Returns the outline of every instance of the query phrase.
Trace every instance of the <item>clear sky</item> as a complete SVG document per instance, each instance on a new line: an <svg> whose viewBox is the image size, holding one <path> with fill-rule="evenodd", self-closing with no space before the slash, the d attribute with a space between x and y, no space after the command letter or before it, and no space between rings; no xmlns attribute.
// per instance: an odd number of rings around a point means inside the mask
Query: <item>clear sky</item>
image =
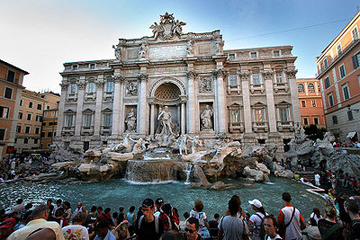
<svg viewBox="0 0 360 240"><path fill-rule="evenodd" d="M0 18L0 59L10 63L31 73L25 77L24 84L27 89L36 91L51 90L59 93L61 77L58 73L63 71L63 62L90 60L109 59L115 58L112 45L117 44L119 38L138 38L152 35L150 25L155 22L159 22L159 15L166 12L173 13L175 18L188 23L183 28L183 32L204 32L216 30L220 30L225 41L224 50L233 49L287 45L294 45L293 54L299 58L295 63L298 70L297 78L314 77L316 72L315 57L320 55L322 50L329 44L357 12L360 8L360 0L227 0L180 0L75 0L0 0L1 11Z"/></svg>

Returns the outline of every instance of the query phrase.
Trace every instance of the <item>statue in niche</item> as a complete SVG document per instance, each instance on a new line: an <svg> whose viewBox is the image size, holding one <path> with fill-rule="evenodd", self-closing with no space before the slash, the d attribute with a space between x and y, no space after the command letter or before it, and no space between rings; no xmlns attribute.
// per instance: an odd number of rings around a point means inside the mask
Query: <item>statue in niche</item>
<svg viewBox="0 0 360 240"><path fill-rule="evenodd" d="M216 54L222 54L223 52L224 41L216 41L216 49L215 47Z"/></svg>
<svg viewBox="0 0 360 240"><path fill-rule="evenodd" d="M115 56L117 60L120 60L121 58L121 49L119 47L115 47L115 45L111 46L113 47L114 50L115 48Z"/></svg>
<svg viewBox="0 0 360 240"><path fill-rule="evenodd" d="M160 107L160 112L158 116L158 120L161 120L161 124L162 128L160 135L162 136L166 135L168 136L173 134L172 127L172 119L171 113L166 105L163 111Z"/></svg>
<svg viewBox="0 0 360 240"><path fill-rule="evenodd" d="M201 79L200 86L200 92L211 92L212 90L211 79L206 78L202 78L204 79Z"/></svg>
<svg viewBox="0 0 360 240"><path fill-rule="evenodd" d="M139 58L146 58L148 50L148 48L147 44L143 43L142 44L140 47L139 54Z"/></svg>
<svg viewBox="0 0 360 240"><path fill-rule="evenodd" d="M126 119L125 120L125 121L127 129L126 132L134 132L136 127L136 122L137 118L136 117L136 113L133 108L128 112Z"/></svg>
<svg viewBox="0 0 360 240"><path fill-rule="evenodd" d="M194 51L193 47L194 43L193 40L191 40L187 42L187 55L193 55Z"/></svg>
<svg viewBox="0 0 360 240"><path fill-rule="evenodd" d="M209 105L206 105L205 109L202 111L200 116L201 120L201 129L204 130L212 130L212 120L213 112Z"/></svg>
<svg viewBox="0 0 360 240"><path fill-rule="evenodd" d="M137 83L135 82L128 82L126 86L126 91L127 95L136 96L137 94Z"/></svg>

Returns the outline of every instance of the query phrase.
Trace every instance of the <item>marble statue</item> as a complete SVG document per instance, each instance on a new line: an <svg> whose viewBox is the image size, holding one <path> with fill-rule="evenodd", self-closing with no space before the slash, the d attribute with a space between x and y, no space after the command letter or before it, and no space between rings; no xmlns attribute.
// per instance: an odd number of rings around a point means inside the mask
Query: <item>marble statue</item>
<svg viewBox="0 0 360 240"><path fill-rule="evenodd" d="M194 136L192 139L190 136L188 137L190 142L191 142L191 153L193 154L199 151L199 147L201 146L201 142L199 138L199 136Z"/></svg>
<svg viewBox="0 0 360 240"><path fill-rule="evenodd" d="M136 126L136 122L137 118L136 119L136 114L133 108L128 112L126 119L125 118L126 128L127 126L126 132L131 132L135 131Z"/></svg>
<svg viewBox="0 0 360 240"><path fill-rule="evenodd" d="M187 144L188 136L187 134L183 134L183 136L182 134L180 138L179 149L180 155L183 155L183 151L186 154L188 154L187 149Z"/></svg>
<svg viewBox="0 0 360 240"><path fill-rule="evenodd" d="M121 49L119 47L115 47L113 44L112 48L113 47L114 50L115 48L115 56L117 60L120 60L121 58Z"/></svg>
<svg viewBox="0 0 360 240"><path fill-rule="evenodd" d="M147 44L143 43L142 43L140 47L139 54L139 58L146 58L147 53L148 49L148 48Z"/></svg>
<svg viewBox="0 0 360 240"><path fill-rule="evenodd" d="M127 82L126 89L126 93L127 95L136 96L138 91L137 90L137 83L135 82Z"/></svg>
<svg viewBox="0 0 360 240"><path fill-rule="evenodd" d="M212 120L213 112L209 105L206 105L205 109L202 111L200 116L201 120L201 126L202 130L212 130Z"/></svg>
<svg viewBox="0 0 360 240"><path fill-rule="evenodd" d="M193 40L191 40L187 42L187 55L191 55L190 56L194 54L194 50L193 47L194 43Z"/></svg>
<svg viewBox="0 0 360 240"><path fill-rule="evenodd" d="M160 112L158 116L158 120L161 120L162 130L160 134L161 136L168 135L168 136L173 134L172 129L172 119L171 113L168 108L168 106L165 106L164 110L161 110L160 108Z"/></svg>

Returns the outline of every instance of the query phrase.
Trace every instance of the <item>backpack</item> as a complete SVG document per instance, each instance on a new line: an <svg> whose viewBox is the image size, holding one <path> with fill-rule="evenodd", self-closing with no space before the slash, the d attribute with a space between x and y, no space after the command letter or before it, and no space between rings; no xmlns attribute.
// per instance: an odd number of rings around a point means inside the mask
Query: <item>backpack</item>
<svg viewBox="0 0 360 240"><path fill-rule="evenodd" d="M179 231L180 230L179 223L180 223L179 216L176 210L169 204L164 204L160 210L160 219L163 221L164 225L164 231L170 230L172 230L170 229Z"/></svg>
<svg viewBox="0 0 360 240"><path fill-rule="evenodd" d="M255 227L259 234L260 239L264 239L265 235L265 230L263 224L263 218L258 214L254 214L257 215L261 220L261 226L259 230L257 227ZM265 215L266 217L266 214Z"/></svg>
<svg viewBox="0 0 360 240"><path fill-rule="evenodd" d="M155 215L154 217L155 219L154 218L155 224L155 230L158 235L159 232L159 221L160 223L159 219L160 219L159 217ZM139 232L141 228L141 224L144 217L144 215L143 215L139 218L138 227Z"/></svg>

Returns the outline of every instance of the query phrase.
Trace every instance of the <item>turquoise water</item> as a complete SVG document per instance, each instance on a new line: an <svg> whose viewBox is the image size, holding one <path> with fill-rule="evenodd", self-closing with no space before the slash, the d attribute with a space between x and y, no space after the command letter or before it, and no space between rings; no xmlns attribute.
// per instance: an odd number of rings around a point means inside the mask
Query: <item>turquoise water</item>
<svg viewBox="0 0 360 240"><path fill-rule="evenodd" d="M125 180L120 179L91 183L91 182L71 184L62 184L56 183L46 184L27 182L20 182L8 184L0 184L0 208L8 208L15 205L15 201L19 198L23 198L25 203L43 203L49 198L55 200L59 198L70 202L73 210L76 206L76 202L83 202L89 211L92 205L112 208L112 212L123 206L127 209L132 205L139 207L144 199L148 197L154 199L161 197L167 202L171 203L174 207L178 208L182 220L183 213L192 209L194 200L199 199L203 201L205 207L204 211L211 220L214 213L218 213L222 216L227 208L228 200L235 194L239 195L242 201L242 208L247 212L253 213L247 201L257 198L263 203L266 211L270 214L278 215L280 209L283 205L281 198L281 194L286 191L291 193L293 200L293 205L299 209L304 217L308 219L313 207L318 207L323 210L325 200L305 190L309 187L290 180L284 179L271 178L272 184L268 184L256 183L252 186L225 190L214 190L199 188L191 188L183 183L175 182L163 184L133 184ZM238 183L235 180L231 183Z"/></svg>

